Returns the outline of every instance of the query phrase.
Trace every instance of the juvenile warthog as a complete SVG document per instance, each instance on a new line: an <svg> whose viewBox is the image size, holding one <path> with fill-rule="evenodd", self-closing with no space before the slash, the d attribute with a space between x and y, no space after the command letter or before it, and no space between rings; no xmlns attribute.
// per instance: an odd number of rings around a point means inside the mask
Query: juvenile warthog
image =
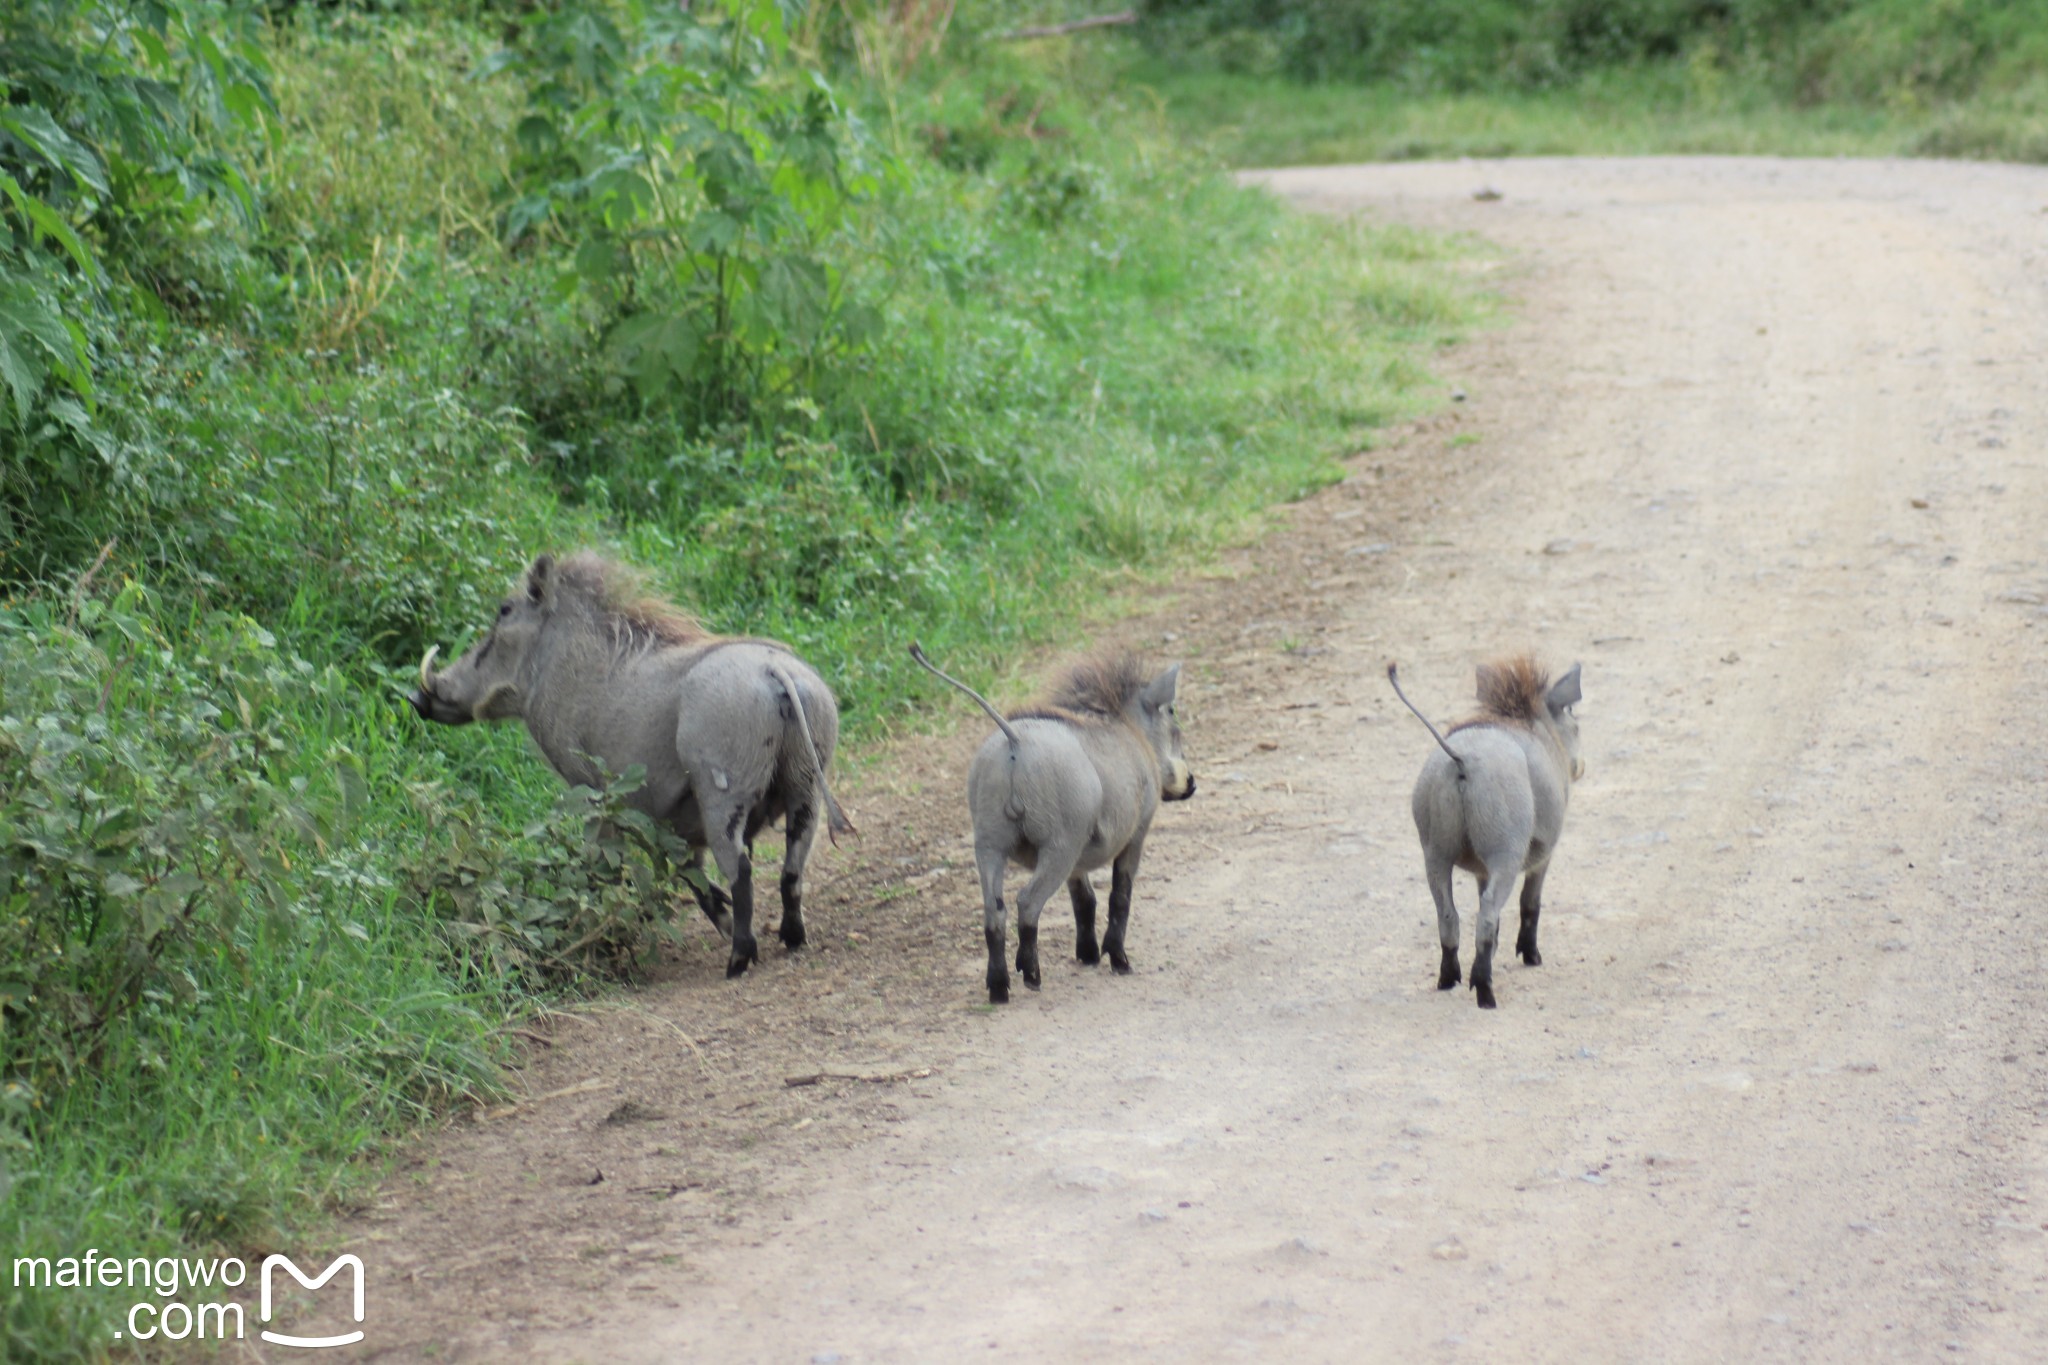
<svg viewBox="0 0 2048 1365"><path fill-rule="evenodd" d="M971 766L968 793L984 912L988 962L986 982L991 1003L1008 1002L1003 887L1007 863L1014 862L1033 873L1017 897L1017 968L1030 990L1041 987L1036 934L1043 905L1064 881L1077 918L1077 959L1095 965L1106 952L1116 973L1132 970L1124 949L1132 891L1146 836L1160 801L1186 800L1196 787L1184 758L1174 707L1180 665L1149 679L1136 657L1123 652L1077 664L1046 702L1002 716L977 692L938 670L914 643L910 652L919 663L976 701L1000 729L982 745ZM1095 934L1096 899L1088 874L1108 863L1112 868L1108 921L1098 950Z"/></svg>
<svg viewBox="0 0 2048 1365"><path fill-rule="evenodd" d="M816 673L783 646L770 641L717 637L675 608L642 594L636 572L588 551L559 561L541 554L501 605L489 633L446 670L435 674L429 649L411 705L427 720L451 725L521 719L551 766L571 784L598 785L603 774L642 764L646 781L628 800L696 850L695 868L707 846L730 888L695 892L704 914L732 940L727 976L738 976L759 956L753 929L752 845L759 829L786 815L786 851L781 877L781 940L793 951L805 942L800 883L821 807L833 835L853 829L826 786L826 771L837 739L837 700Z"/></svg>
<svg viewBox="0 0 2048 1365"><path fill-rule="evenodd" d="M1450 989L1459 983L1459 918L1453 902L1453 867L1473 873L1478 879L1480 898L1471 981L1480 1008L1495 1008L1492 971L1502 909L1518 873L1524 875L1517 951L1528 966L1540 965L1537 930L1543 881L1563 825L1571 784L1583 775L1577 719L1571 709L1581 698L1579 664L1553 684L1531 657L1521 656L1478 666L1479 713L1452 728L1453 745L1401 694L1394 664L1388 664L1387 676L1404 703L1429 727L1442 752L1430 754L1413 790L1412 810L1424 854L1427 879L1438 915L1442 953L1438 989Z"/></svg>

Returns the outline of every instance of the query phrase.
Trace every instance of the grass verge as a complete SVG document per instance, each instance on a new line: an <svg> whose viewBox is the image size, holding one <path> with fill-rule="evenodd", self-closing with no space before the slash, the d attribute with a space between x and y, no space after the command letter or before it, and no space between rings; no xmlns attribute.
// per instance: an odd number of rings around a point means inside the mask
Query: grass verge
<svg viewBox="0 0 2048 1365"><path fill-rule="evenodd" d="M1156 92L1171 122L1187 136L1211 145L1231 165L1248 167L1509 156L1696 154L1799 156L1922 156L2048 162L2048 84L2018 86L1957 100L1912 97L1857 103L1806 103L1788 98L1760 76L1686 62L1600 69L1557 88L1421 93L1388 83L1306 82L1148 56L1127 47L1122 68L1132 85Z"/></svg>

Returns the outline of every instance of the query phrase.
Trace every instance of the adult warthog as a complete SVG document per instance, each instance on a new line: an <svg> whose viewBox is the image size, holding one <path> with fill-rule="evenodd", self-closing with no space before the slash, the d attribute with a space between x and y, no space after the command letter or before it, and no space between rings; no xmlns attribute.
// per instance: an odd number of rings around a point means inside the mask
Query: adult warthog
<svg viewBox="0 0 2048 1365"><path fill-rule="evenodd" d="M780 643L710 635L690 616L643 593L637 572L585 551L559 561L544 553L532 562L484 638L443 672L433 672L434 648L424 657L412 706L427 720L451 725L521 719L549 763L567 783L593 785L636 764L645 768L645 783L627 799L692 847L694 869L708 847L730 890L692 888L705 915L732 941L727 976L739 976L759 956L753 928L753 842L760 829L786 816L780 938L793 951L806 941L801 908L802 875L821 811L834 835L853 830L829 790L825 776L839 730L836 699L817 674Z"/></svg>
<svg viewBox="0 0 2048 1365"><path fill-rule="evenodd" d="M1459 984L1459 918L1453 902L1453 868L1462 869L1477 876L1480 900L1470 983L1480 1008L1495 1008L1491 972L1502 910L1518 874L1523 877L1517 951L1528 966L1541 965L1536 933L1547 868L1561 833L1572 783L1583 776L1578 721L1571 709L1582 697L1577 663L1554 684L1528 655L1478 666L1479 713L1451 728L1449 742L1401 693L1393 663L1386 671L1396 691L1436 737L1440 752L1429 755L1412 794L1412 811L1424 854L1427 880L1437 910L1442 953L1438 988L1445 991Z"/></svg>
<svg viewBox="0 0 2048 1365"><path fill-rule="evenodd" d="M988 995L992 1003L1008 1002L1003 893L1007 863L1014 862L1033 873L1017 896L1018 943L1016 966L1030 990L1041 987L1036 933L1043 905L1064 882L1076 916L1078 960L1093 965L1106 953L1116 973L1131 972L1124 946L1132 891L1148 830L1161 801L1186 800L1194 794L1195 782L1181 751L1181 735L1174 710L1179 664L1151 678L1134 656L1121 652L1076 664L1047 701L1004 716L972 689L940 672L914 643L910 652L919 663L976 701L998 726L971 763L968 795L985 917ZM1096 899L1088 874L1106 864L1112 868L1108 920L1099 948L1095 936Z"/></svg>

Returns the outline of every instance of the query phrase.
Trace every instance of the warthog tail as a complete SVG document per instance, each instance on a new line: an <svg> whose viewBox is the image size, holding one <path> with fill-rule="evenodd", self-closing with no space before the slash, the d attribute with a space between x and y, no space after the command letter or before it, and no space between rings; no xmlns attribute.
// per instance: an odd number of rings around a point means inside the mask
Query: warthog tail
<svg viewBox="0 0 2048 1365"><path fill-rule="evenodd" d="M1427 718L1405 695L1398 682L1396 662L1388 661L1387 676L1397 695L1425 726L1439 745L1452 760L1462 781L1465 776L1464 759L1449 747L1444 738Z"/></svg>
<svg viewBox="0 0 2048 1365"><path fill-rule="evenodd" d="M838 834L856 834L857 830L831 793L822 761L809 725L801 694L793 680L779 664L770 663L768 667L771 675L789 699L804 745L809 767L826 810L828 835L836 845Z"/></svg>
<svg viewBox="0 0 2048 1365"><path fill-rule="evenodd" d="M910 655L926 669L950 685L963 692L973 700L986 712L1008 739L1014 750L1019 742L1019 737L1007 720L978 692L940 670L925 656L920 643L914 641L909 648Z"/></svg>

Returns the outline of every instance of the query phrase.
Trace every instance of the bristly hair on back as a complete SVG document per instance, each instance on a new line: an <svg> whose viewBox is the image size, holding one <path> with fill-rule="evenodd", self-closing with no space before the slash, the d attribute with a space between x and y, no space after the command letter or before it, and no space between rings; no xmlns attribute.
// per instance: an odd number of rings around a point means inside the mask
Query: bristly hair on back
<svg viewBox="0 0 2048 1365"><path fill-rule="evenodd" d="M1132 651L1116 649L1091 655L1075 663L1044 699L1008 714L1008 720L1049 719L1078 723L1099 723L1116 718L1151 680L1142 659Z"/></svg>
<svg viewBox="0 0 2048 1365"><path fill-rule="evenodd" d="M583 596L599 608L618 637L618 645L623 649L689 644L716 639L694 615L647 592L644 572L594 551L576 551L558 563L554 571L562 586Z"/></svg>
<svg viewBox="0 0 2048 1365"><path fill-rule="evenodd" d="M1551 683L1548 673L1540 667L1533 655L1525 653L1494 660L1480 668L1478 674L1479 712L1454 725L1448 734L1476 726L1497 725L1531 726L1547 716L1546 699Z"/></svg>

